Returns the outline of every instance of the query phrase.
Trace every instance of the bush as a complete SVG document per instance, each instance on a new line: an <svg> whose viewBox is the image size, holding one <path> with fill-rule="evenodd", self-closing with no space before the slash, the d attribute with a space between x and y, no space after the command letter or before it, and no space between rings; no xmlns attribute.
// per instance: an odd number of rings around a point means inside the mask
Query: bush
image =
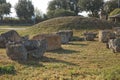
<svg viewBox="0 0 120 80"><path fill-rule="evenodd" d="M16 71L15 70L14 66L10 65L8 66L0 66L0 74L12 74Z"/></svg>
<svg viewBox="0 0 120 80"><path fill-rule="evenodd" d="M120 8L118 8L114 10L110 13L110 16L117 15L115 14L120 14Z"/></svg>

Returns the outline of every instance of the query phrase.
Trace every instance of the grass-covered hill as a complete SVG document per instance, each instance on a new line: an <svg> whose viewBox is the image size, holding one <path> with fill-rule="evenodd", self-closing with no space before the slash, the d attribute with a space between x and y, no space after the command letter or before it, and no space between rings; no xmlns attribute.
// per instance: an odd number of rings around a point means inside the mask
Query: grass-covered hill
<svg viewBox="0 0 120 80"><path fill-rule="evenodd" d="M78 16L71 16L69 17L60 17L47 20L39 23L33 26L32 28L28 29L28 33L33 34L35 34L47 32L47 33L57 31L63 29L69 29L76 30L87 29L85 30L94 29L101 29L108 28L108 29L119 25L114 24L114 23L103 20L98 19L94 18L86 18Z"/></svg>

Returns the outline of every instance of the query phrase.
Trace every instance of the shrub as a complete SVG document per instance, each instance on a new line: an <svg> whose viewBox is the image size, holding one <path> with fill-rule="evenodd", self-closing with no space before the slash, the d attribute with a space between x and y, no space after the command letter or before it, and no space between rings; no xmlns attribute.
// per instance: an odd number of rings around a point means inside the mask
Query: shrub
<svg viewBox="0 0 120 80"><path fill-rule="evenodd" d="M13 65L8 65L10 66L0 66L0 74L13 74L15 71L15 69Z"/></svg>

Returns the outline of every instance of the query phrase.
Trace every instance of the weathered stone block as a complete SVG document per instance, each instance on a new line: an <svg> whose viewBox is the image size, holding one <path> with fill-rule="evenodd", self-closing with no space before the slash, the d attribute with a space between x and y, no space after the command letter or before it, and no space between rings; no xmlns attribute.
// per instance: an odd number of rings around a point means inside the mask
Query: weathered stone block
<svg viewBox="0 0 120 80"><path fill-rule="evenodd" d="M11 43L7 43L6 48L6 52L9 58L11 58L13 60L25 60L23 61L27 60L27 51L24 46L24 45L20 43L18 44L17 44L13 42L9 42Z"/></svg>
<svg viewBox="0 0 120 80"><path fill-rule="evenodd" d="M6 32L2 34L1 33L0 40L0 48L5 48L7 43L10 41L11 42L20 42L21 41L21 37L20 36L16 31L12 30L7 32Z"/></svg>
<svg viewBox="0 0 120 80"><path fill-rule="evenodd" d="M115 53L116 52L120 52L120 38L116 38L118 39L110 39L108 42L108 48L113 49L111 50Z"/></svg>
<svg viewBox="0 0 120 80"><path fill-rule="evenodd" d="M71 30L61 30L56 33L57 34L60 36L61 36L61 42L62 44L66 44L70 41L73 36L73 31Z"/></svg>
<svg viewBox="0 0 120 80"><path fill-rule="evenodd" d="M59 35L53 34L39 34L41 35L37 35L32 38L33 40L37 40L46 39L47 43L47 51L52 50L58 49L61 48L61 37Z"/></svg>
<svg viewBox="0 0 120 80"><path fill-rule="evenodd" d="M0 48L5 48L6 46L5 38L1 36L0 37Z"/></svg>
<svg viewBox="0 0 120 80"><path fill-rule="evenodd" d="M12 30L11 30L7 32L0 35L6 40L4 41L9 42L7 41L15 42L20 42L21 41L21 37L20 36L16 31Z"/></svg>
<svg viewBox="0 0 120 80"><path fill-rule="evenodd" d="M41 58L44 54L46 52L47 46L47 41L44 39L40 40L32 40L24 41L23 44L25 47L27 51L29 56L32 57L37 58Z"/></svg>
<svg viewBox="0 0 120 80"><path fill-rule="evenodd" d="M100 31L99 32L99 41L102 42L108 42L109 39L115 39L115 33L111 32L113 31L107 30L102 30Z"/></svg>

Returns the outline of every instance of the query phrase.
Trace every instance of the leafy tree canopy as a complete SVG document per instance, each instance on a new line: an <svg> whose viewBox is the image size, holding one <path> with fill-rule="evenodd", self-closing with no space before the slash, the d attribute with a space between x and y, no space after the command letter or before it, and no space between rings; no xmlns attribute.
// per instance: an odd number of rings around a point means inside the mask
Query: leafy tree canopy
<svg viewBox="0 0 120 80"><path fill-rule="evenodd" d="M107 14L108 12L108 14L115 9L118 8L118 0L109 0L111 1L107 1L104 5L104 9L103 7L104 11L106 11Z"/></svg>
<svg viewBox="0 0 120 80"><path fill-rule="evenodd" d="M31 1L29 0L19 0L15 7L15 8L17 15L20 19L24 19L27 20L31 19L31 18L34 14L34 7Z"/></svg>
<svg viewBox="0 0 120 80"><path fill-rule="evenodd" d="M75 13L75 15L77 15L79 11L78 8L78 3L77 5L78 1L79 0L54 0L50 1L50 2L48 6L48 12L47 13L49 17L56 17L52 14L56 14L56 11L59 11L61 13L61 11L64 12L68 12L69 11L70 12L71 11ZM65 11L62 10L67 10ZM59 9L60 9L60 10L59 10Z"/></svg>
<svg viewBox="0 0 120 80"><path fill-rule="evenodd" d="M100 9L103 5L104 4L103 0L79 0L79 4L78 2L80 8L82 11L86 11L91 12L92 16L94 17L98 16L98 13Z"/></svg>
<svg viewBox="0 0 120 80"><path fill-rule="evenodd" d="M6 0L0 0L0 17L2 21L4 15L6 15L10 13L11 4L6 2Z"/></svg>

